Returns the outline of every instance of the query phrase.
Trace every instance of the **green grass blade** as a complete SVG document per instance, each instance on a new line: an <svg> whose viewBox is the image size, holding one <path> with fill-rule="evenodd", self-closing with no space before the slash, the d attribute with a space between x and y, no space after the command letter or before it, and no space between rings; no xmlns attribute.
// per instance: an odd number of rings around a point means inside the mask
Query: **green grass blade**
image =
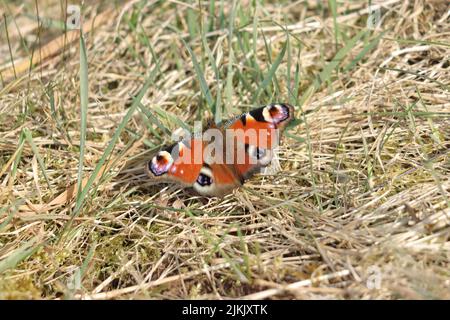
<svg viewBox="0 0 450 320"><path fill-rule="evenodd" d="M315 78L314 84L317 88L323 83L327 81L331 78L331 74L342 61L347 54L354 48L356 44L361 38L367 34L368 30L362 30L356 35L348 42L346 44L342 49L340 49L330 63L325 66L325 67L316 79Z"/></svg>
<svg viewBox="0 0 450 320"><path fill-rule="evenodd" d="M330 63L328 63L305 92L299 102L299 106L301 106L313 95L316 90L320 88L321 84L327 81L331 78L332 73L341 62L344 57L353 49L358 41L370 31L367 30L362 30L351 39L347 42L345 46L338 51Z"/></svg>
<svg viewBox="0 0 450 320"><path fill-rule="evenodd" d="M210 110L214 115L215 111L215 105L209 88L205 78L204 73L195 55L189 45L181 38L181 39L183 43L187 49L191 57L196 74L200 84L200 88L202 93L205 98Z"/></svg>
<svg viewBox="0 0 450 320"><path fill-rule="evenodd" d="M335 44L336 50L338 50L339 42L339 36L340 32L339 27L337 21L337 9L336 0L330 0L328 1L330 10L332 15L333 21L334 30Z"/></svg>
<svg viewBox="0 0 450 320"><path fill-rule="evenodd" d="M301 50L299 47L298 53L294 78L293 88L291 89L289 97L289 102L293 105L298 105L300 89L300 79L301 81L300 74L300 62L299 64L300 58L300 54Z"/></svg>
<svg viewBox="0 0 450 320"><path fill-rule="evenodd" d="M210 0L209 3L209 20L207 29L208 31L209 32L214 30L215 18L215 0Z"/></svg>
<svg viewBox="0 0 450 320"><path fill-rule="evenodd" d="M206 53L210 64L212 68L215 75L217 86L216 95L216 99L214 116L214 120L216 124L222 121L221 97L220 86L220 72L217 66L216 61L212 52L209 46L206 37L206 35L203 31L201 34L202 43L204 50Z"/></svg>
<svg viewBox="0 0 450 320"><path fill-rule="evenodd" d="M84 38L82 32L80 35L80 102L81 116L80 139L80 150L79 159L77 189L77 204L80 200L81 192L81 188L83 176L84 159L86 138L87 124L88 95L88 68L87 55L85 43Z"/></svg>
<svg viewBox="0 0 450 320"><path fill-rule="evenodd" d="M235 57L232 43L234 30L234 26L236 13L236 0L234 0L232 5L231 10L228 28L228 43L229 55L227 69L227 75L226 79L224 95L225 101L225 109L227 113L231 111L233 92L233 81L234 73L233 66L235 61Z"/></svg>
<svg viewBox="0 0 450 320"><path fill-rule="evenodd" d="M174 123L180 127L189 131L192 129L185 123L180 119L172 114L166 110L162 109L158 106L154 105L156 106L153 106L153 110L161 117L165 117L167 119L171 122ZM170 130L170 134L172 133Z"/></svg>
<svg viewBox="0 0 450 320"><path fill-rule="evenodd" d="M18 166L20 162L21 157L23 150L24 145L26 140L23 131L22 131L19 137L18 147L18 151L12 165L11 172L11 182L14 180L17 172Z"/></svg>
<svg viewBox="0 0 450 320"><path fill-rule="evenodd" d="M50 181L46 173L46 169L44 163L34 142L32 138L32 136L30 132L27 128L24 128L23 132L26 140L30 145L32 149L32 150L36 157L41 170L43 174L50 191L52 190L51 186Z"/></svg>
<svg viewBox="0 0 450 320"><path fill-rule="evenodd" d="M255 104L261 93L271 82L275 76L275 74L285 55L287 47L287 42L285 42L280 53L278 55L264 79L262 83L255 94L252 99L252 104Z"/></svg>
<svg viewBox="0 0 450 320"><path fill-rule="evenodd" d="M37 237L35 237L30 240L17 249L15 250L4 259L0 261L0 273L1 273L7 270L15 268L20 262L26 259L34 253L39 249L41 245L33 246L37 241Z"/></svg>
<svg viewBox="0 0 450 320"><path fill-rule="evenodd" d="M0 232L10 223L18 209L18 206L24 204L25 202L25 200L21 199L17 201L11 205L7 206L6 206L0 209L0 217L2 217L9 209L9 213L2 223L0 225Z"/></svg>
<svg viewBox="0 0 450 320"><path fill-rule="evenodd" d="M152 111L147 108L140 103L138 105L139 109L146 119L151 123L156 125L164 134L169 135L171 134L171 131L162 124L159 120L152 112ZM152 130L156 136L160 139L162 139L161 136ZM148 128L152 129L151 126Z"/></svg>
<svg viewBox="0 0 450 320"><path fill-rule="evenodd" d="M368 43L348 65L344 67L343 72L346 72L352 69L367 53L377 46L382 36L383 36L385 32L383 32Z"/></svg>
<svg viewBox="0 0 450 320"><path fill-rule="evenodd" d="M187 21L188 31L190 35L190 39L194 39L196 36L198 32L198 18L199 18L196 12L191 8L187 8L186 13L187 11L186 19Z"/></svg>
<svg viewBox="0 0 450 320"><path fill-rule="evenodd" d="M91 189L96 179L98 174L103 166L107 160L111 155L118 140L121 134L128 122L131 118L141 100L148 89L153 82L153 78L149 76L141 89L138 94L134 99L128 111L117 128L108 145L94 169L76 201L75 207L72 213L71 219L66 225L62 233L63 235L67 229L68 230L73 220L78 214L84 203L87 195Z"/></svg>

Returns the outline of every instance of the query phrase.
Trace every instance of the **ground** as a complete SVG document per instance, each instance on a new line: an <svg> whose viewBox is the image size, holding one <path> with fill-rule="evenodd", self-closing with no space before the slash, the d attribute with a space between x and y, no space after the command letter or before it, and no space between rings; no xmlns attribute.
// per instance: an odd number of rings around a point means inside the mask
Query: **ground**
<svg viewBox="0 0 450 320"><path fill-rule="evenodd" d="M450 41L450 9L447 1L403 0L371 1L314 1L130 1L126 2L86 1L80 12L83 38L77 28L77 6L68 11L70 31L64 27L66 1L0 2L0 299L143 299L228 299L232 298L303 299L421 299L450 298ZM279 155L280 170L270 175L257 175L224 199L200 197L170 184L155 185L144 175L144 163L170 139L170 133L197 120L231 118L254 107L277 101L295 105L296 121L284 132Z"/></svg>

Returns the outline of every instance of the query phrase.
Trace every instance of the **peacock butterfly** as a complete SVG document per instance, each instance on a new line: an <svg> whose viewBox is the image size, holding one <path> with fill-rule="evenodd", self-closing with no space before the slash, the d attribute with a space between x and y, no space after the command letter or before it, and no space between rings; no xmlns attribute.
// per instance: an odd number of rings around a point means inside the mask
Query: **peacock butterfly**
<svg viewBox="0 0 450 320"><path fill-rule="evenodd" d="M281 133L294 116L294 108L289 104L275 103L260 107L217 125L211 124L207 130L194 132L193 136L186 132L183 140L161 150L147 163L145 169L149 177L156 182L173 182L183 187L192 188L200 195L222 197L241 185L257 171L267 166L271 163L275 149L278 145Z"/></svg>

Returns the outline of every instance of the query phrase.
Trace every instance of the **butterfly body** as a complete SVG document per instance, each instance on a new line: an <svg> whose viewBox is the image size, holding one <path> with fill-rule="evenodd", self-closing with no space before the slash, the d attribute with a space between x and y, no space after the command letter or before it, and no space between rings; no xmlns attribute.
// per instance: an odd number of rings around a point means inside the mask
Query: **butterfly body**
<svg viewBox="0 0 450 320"><path fill-rule="evenodd" d="M271 163L274 148L278 145L281 132L294 117L294 108L287 104L271 104L253 110L223 124L210 126L201 136L196 135L174 144L158 152L146 165L146 172L151 179L157 182L169 182L176 183L181 186L193 188L197 193L206 196L224 196L240 186L259 169L265 167Z"/></svg>

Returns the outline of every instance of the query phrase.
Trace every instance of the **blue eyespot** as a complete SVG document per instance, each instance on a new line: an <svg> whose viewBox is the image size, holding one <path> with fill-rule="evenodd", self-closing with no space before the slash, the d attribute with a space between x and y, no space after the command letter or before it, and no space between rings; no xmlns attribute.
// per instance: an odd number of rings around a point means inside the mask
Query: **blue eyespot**
<svg viewBox="0 0 450 320"><path fill-rule="evenodd" d="M207 186L212 184L212 178L202 173L200 173L196 181L199 185L203 186Z"/></svg>

